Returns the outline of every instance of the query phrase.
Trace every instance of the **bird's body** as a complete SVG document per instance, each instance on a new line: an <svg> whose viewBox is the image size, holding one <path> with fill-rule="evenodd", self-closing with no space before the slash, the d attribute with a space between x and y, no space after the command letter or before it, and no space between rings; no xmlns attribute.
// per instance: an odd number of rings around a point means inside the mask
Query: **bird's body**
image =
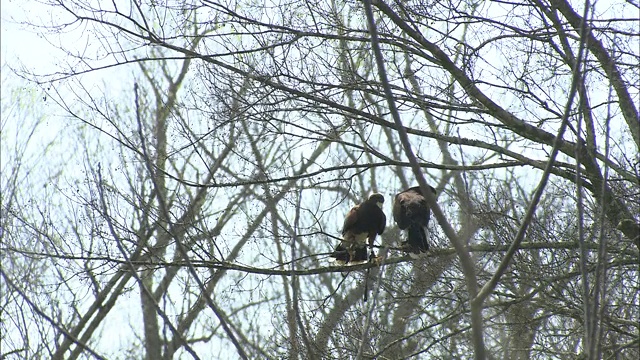
<svg viewBox="0 0 640 360"><path fill-rule="evenodd" d="M383 233L386 223L386 217L382 209L384 198L381 194L373 194L368 199L352 208L347 214L345 218L342 230L342 235L343 239L330 256L335 258L338 263L347 263L357 261L367 261L367 239L369 245L373 246L376 236Z"/></svg>
<svg viewBox="0 0 640 360"><path fill-rule="evenodd" d="M421 191L419 186L415 186L400 193L395 196L393 207L393 217L398 226L402 230L407 230L407 240L402 243L402 248L409 253L419 255L422 253L426 253L429 248L428 237L428 225L430 218L430 209L426 200ZM434 188L429 186L434 195L436 192Z"/></svg>

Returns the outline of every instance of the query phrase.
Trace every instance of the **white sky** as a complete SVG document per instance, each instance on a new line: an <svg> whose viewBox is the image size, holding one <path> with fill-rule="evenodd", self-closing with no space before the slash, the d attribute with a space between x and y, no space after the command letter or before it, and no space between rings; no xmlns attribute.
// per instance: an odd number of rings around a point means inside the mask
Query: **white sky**
<svg viewBox="0 0 640 360"><path fill-rule="evenodd" d="M1 22L0 49L1 47L1 61L3 68L3 72L9 70L4 67L7 64L14 67L21 62L30 70L40 70L51 69L50 56L55 50L50 44L40 37L32 30L27 30L26 26L19 23L34 16L45 16L44 12L35 8L33 3L29 1L1 0L0 6ZM2 77L6 77L5 73Z"/></svg>

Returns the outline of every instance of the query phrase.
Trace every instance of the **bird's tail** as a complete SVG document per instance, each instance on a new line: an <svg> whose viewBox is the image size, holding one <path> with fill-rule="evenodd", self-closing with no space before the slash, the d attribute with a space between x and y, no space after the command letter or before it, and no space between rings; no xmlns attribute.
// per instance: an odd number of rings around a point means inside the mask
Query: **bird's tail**
<svg viewBox="0 0 640 360"><path fill-rule="evenodd" d="M428 237L428 231L427 227L421 226L417 224L411 224L408 229L408 235L407 240L402 244L406 251L413 253L418 255L422 253L426 253L429 248Z"/></svg>
<svg viewBox="0 0 640 360"><path fill-rule="evenodd" d="M366 244L363 244L363 245L356 248L354 252L354 256L352 260L351 258L350 261L367 261L368 259L367 252L367 248Z"/></svg>

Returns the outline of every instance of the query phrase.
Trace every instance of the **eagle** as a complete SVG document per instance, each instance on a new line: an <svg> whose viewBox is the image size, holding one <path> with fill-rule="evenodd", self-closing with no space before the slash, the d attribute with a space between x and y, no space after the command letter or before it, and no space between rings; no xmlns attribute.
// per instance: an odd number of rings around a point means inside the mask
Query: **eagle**
<svg viewBox="0 0 640 360"><path fill-rule="evenodd" d="M366 200L360 204L353 207L347 214L345 218L342 230L342 240L330 256L336 259L338 263L345 264L350 262L363 261L367 261L367 239L370 247L373 246L376 236L382 234L386 225L386 217L382 209L384 201L384 196L375 192ZM373 249L370 256L374 257Z"/></svg>
<svg viewBox="0 0 640 360"><path fill-rule="evenodd" d="M427 235L428 231L427 227L430 219L430 209L426 199L423 195L419 186L414 186L397 194L395 197L392 211L395 222L401 230L407 230L407 240L402 243L402 249L412 254L419 255L422 253L426 253L429 248L428 238ZM433 187L429 186L430 191L435 195L436 191Z"/></svg>

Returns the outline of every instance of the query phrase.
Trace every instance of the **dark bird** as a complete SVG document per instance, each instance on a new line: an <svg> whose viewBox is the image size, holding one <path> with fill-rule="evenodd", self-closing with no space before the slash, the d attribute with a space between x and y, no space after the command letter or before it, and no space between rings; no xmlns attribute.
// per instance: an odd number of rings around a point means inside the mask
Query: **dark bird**
<svg viewBox="0 0 640 360"><path fill-rule="evenodd" d="M342 230L342 235L343 239L330 256L336 259L338 263L347 263L357 261L367 261L367 239L370 247L373 246L376 236L382 234L386 225L386 217L382 209L384 201L383 195L375 193L362 203L353 207L347 214L345 218ZM372 257L374 256L372 249Z"/></svg>
<svg viewBox="0 0 640 360"><path fill-rule="evenodd" d="M419 186L415 186L400 193L395 196L392 213L395 221L401 230L407 230L407 240L401 243L403 250L413 254L419 255L422 253L426 253L429 248L428 237L428 226L431 211L427 202L421 191ZM436 191L433 187L429 186L430 189L435 196Z"/></svg>

